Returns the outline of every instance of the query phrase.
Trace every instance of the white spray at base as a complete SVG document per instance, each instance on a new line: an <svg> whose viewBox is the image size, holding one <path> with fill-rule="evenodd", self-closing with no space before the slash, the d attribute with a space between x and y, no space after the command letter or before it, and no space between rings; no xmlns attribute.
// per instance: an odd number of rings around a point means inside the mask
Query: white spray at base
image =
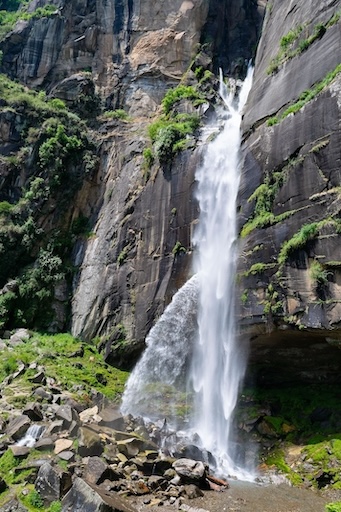
<svg viewBox="0 0 341 512"><path fill-rule="evenodd" d="M213 454L217 461L218 471L224 474L232 474L244 479L249 479L250 475L236 466L234 462L234 447L231 437L232 416L237 400L240 386L245 370L246 358L238 344L235 329L235 317L234 290L237 252L236 241L236 203L239 184L239 168L241 135L240 131L241 113L251 87L252 79L252 68L248 72L237 99L232 91L228 94L224 90L223 83L221 79L221 93L229 113L223 130L207 149L203 165L196 174L198 185L197 196L200 208L200 222L193 241L196 248L195 269L198 275L199 283L198 339L194 349L190 376L195 395L195 412L192 424L192 428L199 436L204 447Z"/></svg>
<svg viewBox="0 0 341 512"><path fill-rule="evenodd" d="M252 475L235 465L231 437L232 414L236 404L240 385L245 369L245 361L236 342L234 313L234 284L236 264L236 202L239 183L239 161L241 112L252 84L252 72L250 68L237 99L233 90L228 95L221 76L221 95L226 105L227 117L223 130L207 148L203 164L196 174L198 185L197 197L200 209L199 225L193 241L196 248L195 267L196 274L175 294L172 301L146 338L147 347L129 379L122 400L121 412L153 419L161 419L170 415L175 417L184 405L185 395L191 403L191 390L194 394L192 418L185 436L190 439L200 439L202 447L211 452L217 463L217 472L223 475L233 475L245 480L253 479Z"/></svg>

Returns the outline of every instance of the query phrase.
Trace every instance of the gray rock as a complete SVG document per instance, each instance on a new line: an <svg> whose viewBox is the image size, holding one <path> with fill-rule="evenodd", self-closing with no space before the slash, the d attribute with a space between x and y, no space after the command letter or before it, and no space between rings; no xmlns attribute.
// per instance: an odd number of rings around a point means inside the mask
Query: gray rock
<svg viewBox="0 0 341 512"><path fill-rule="evenodd" d="M84 474L84 478L88 483L92 484L97 485L101 484L104 480L111 480L109 481L119 480L120 474L117 473L107 464L99 457L89 457L89 458Z"/></svg>
<svg viewBox="0 0 341 512"><path fill-rule="evenodd" d="M68 429L71 425L73 421L78 422L79 422L79 416L76 410L71 407L71 406L67 405L63 405L59 407L58 407L56 411L56 416L57 418L62 420L63 422L63 428Z"/></svg>
<svg viewBox="0 0 341 512"><path fill-rule="evenodd" d="M24 407L23 414L28 416L30 420L34 422L43 420L43 413L42 413L40 404L31 402Z"/></svg>
<svg viewBox="0 0 341 512"><path fill-rule="evenodd" d="M60 499L61 495L61 483L59 474L55 470L47 461L40 467L35 484L35 488L39 493L45 504L48 504L52 502Z"/></svg>
<svg viewBox="0 0 341 512"><path fill-rule="evenodd" d="M205 480L206 476L206 468L203 462L184 458L176 460L173 464L173 467L177 473L181 478L185 482L192 483L196 483Z"/></svg>
<svg viewBox="0 0 341 512"><path fill-rule="evenodd" d="M101 438L98 433L94 432L94 431L87 427L81 427L79 431L79 443L78 452L82 457L91 456L100 456L103 452L104 449Z"/></svg>
<svg viewBox="0 0 341 512"><path fill-rule="evenodd" d="M111 494L110 496L106 495L101 491L92 487L83 480L77 477L74 480L73 486L63 499L62 502L62 512L136 512L136 510L129 504L117 496Z"/></svg>
<svg viewBox="0 0 341 512"><path fill-rule="evenodd" d="M7 426L6 430L6 434L10 437L11 437L16 441L20 439L24 435L31 424L31 422L29 418L25 415L21 415L11 420Z"/></svg>

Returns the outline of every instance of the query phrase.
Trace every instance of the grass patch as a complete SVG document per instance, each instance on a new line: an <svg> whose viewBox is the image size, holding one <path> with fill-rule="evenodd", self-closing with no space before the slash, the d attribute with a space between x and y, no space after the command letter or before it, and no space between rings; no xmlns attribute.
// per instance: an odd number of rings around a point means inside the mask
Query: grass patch
<svg viewBox="0 0 341 512"><path fill-rule="evenodd" d="M288 259L291 253L299 249L302 249L307 243L309 241L313 239L318 235L319 225L318 223L305 224L297 233L295 233L291 239L283 243L278 256L278 262L280 266L284 265Z"/></svg>
<svg viewBox="0 0 341 512"><path fill-rule="evenodd" d="M69 334L61 334L51 335L34 333L31 338L11 350L5 348L0 355L0 380L4 379L8 372L7 362L9 357L14 357L17 362L22 361L27 365L36 360L45 368L46 375L55 379L63 388L70 391L73 385L82 385L84 398L90 392L93 387L111 399L117 399L123 392L128 373L114 368L107 365L95 347L89 344L84 344L78 339L74 338ZM34 370L27 370L24 375L14 381L16 385L20 384L27 391L21 398L19 406L22 406L31 399L28 387L30 385L29 378L33 376ZM11 386L4 393L10 393Z"/></svg>
<svg viewBox="0 0 341 512"><path fill-rule="evenodd" d="M16 22L20 20L26 20L37 19L45 17L49 17L56 12L56 6L48 4L43 7L39 7L33 12L27 12L27 7L22 1L16 6L21 9L16 11L7 9L0 11L0 41L12 30Z"/></svg>
<svg viewBox="0 0 341 512"><path fill-rule="evenodd" d="M294 114L303 108L307 103L313 99L331 83L341 71L341 63L336 68L325 76L325 78L317 83L310 89L302 92L299 98L295 103L291 105L279 116L272 117L268 119L267 124L268 126L272 126L273 124L277 124L290 114Z"/></svg>

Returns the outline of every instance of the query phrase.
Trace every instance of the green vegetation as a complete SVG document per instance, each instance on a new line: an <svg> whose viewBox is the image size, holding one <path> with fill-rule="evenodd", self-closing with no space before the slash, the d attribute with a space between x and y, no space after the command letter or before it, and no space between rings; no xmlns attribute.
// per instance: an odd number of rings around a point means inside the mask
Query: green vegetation
<svg viewBox="0 0 341 512"><path fill-rule="evenodd" d="M268 269L271 269L275 267L277 263L263 263L259 262L261 263L256 263L251 266L247 271L242 274L245 278L251 275L256 275L262 273Z"/></svg>
<svg viewBox="0 0 341 512"><path fill-rule="evenodd" d="M275 116L268 119L267 123L268 127L278 123L281 121L291 113L295 114L297 112L313 99L332 82L341 71L341 64L339 64L334 70L327 74L325 78L319 82L315 84L312 88L301 93L298 101L291 105L279 116Z"/></svg>
<svg viewBox="0 0 341 512"><path fill-rule="evenodd" d="M174 89L169 89L165 95L162 101L162 105L164 114L169 114L174 107L177 102L181 100L186 99L190 100L195 106L199 105L205 101L202 95L192 86L186 86L181 84Z"/></svg>
<svg viewBox="0 0 341 512"><path fill-rule="evenodd" d="M2 350L0 356L0 377L1 381L10 373L16 370L19 362L23 362L27 365L37 360L45 369L46 375L53 378L65 389L72 392L72 386L77 385L81 386L82 394L85 400L93 387L109 398L114 399L118 398L123 391L128 374L123 371L113 368L104 363L102 356L93 345L84 343L68 334L61 334L51 335L34 333L31 338L14 348ZM29 378L33 376L35 371L27 368L25 374L15 380L16 386L20 385L25 390L24 401L29 401L31 396L30 388L32 387ZM15 461L9 452L6 459L0 459L0 477L1 475L1 462L11 466ZM10 396L11 388L9 385L3 393Z"/></svg>
<svg viewBox="0 0 341 512"><path fill-rule="evenodd" d="M198 127L200 122L198 114L177 113L176 106L178 102L184 99L190 100L195 107L204 101L204 96L193 87L180 84L177 88L168 90L162 102L163 114L153 123L149 127L148 132L151 140L154 144L155 153L161 163L165 163L171 160L176 153L187 148L189 143L189 136L193 134Z"/></svg>
<svg viewBox="0 0 341 512"><path fill-rule="evenodd" d="M182 245L180 241L177 241L172 250L172 254L176 256L182 253L186 253L186 248Z"/></svg>
<svg viewBox="0 0 341 512"><path fill-rule="evenodd" d="M317 287L326 285L328 282L328 275L330 275L330 271L329 273L320 262L316 260L315 260L311 263L310 268L310 272L311 278L315 283Z"/></svg>
<svg viewBox="0 0 341 512"><path fill-rule="evenodd" d="M127 246L126 248L125 246L119 254L117 258L117 262L118 266L122 266L125 261L128 255L129 250L128 250Z"/></svg>
<svg viewBox="0 0 341 512"><path fill-rule="evenodd" d="M299 25L282 37L280 41L280 48L278 53L271 61L267 71L268 75L277 73L281 65L285 62L299 55L312 45L316 40L321 39L327 30L339 21L340 17L340 12L336 12L326 24L319 23L313 26L310 30L310 35L303 39L301 37L302 33L307 33L307 28L303 25Z"/></svg>
<svg viewBox="0 0 341 512"><path fill-rule="evenodd" d="M11 2L11 9L3 10L0 11L0 41L12 30L15 24L19 20L26 20L35 19L52 16L56 11L56 6L47 4L43 7L39 7L33 12L29 13L26 9L26 2ZM14 12L14 8L20 8L22 5L22 8Z"/></svg>
<svg viewBox="0 0 341 512"><path fill-rule="evenodd" d="M122 109L115 109L117 110L113 110L104 112L103 117L108 119L112 119L127 120L128 118L128 113Z"/></svg>
<svg viewBox="0 0 341 512"><path fill-rule="evenodd" d="M93 171L97 163L94 144L88 139L86 126L77 115L68 111L62 101L58 99L48 100L43 92L36 93L0 74L0 94L5 104L0 109L18 118L21 127L20 140L18 151L6 158L2 157L2 163L8 167L14 175L25 174L32 177L28 178L17 202L12 204L8 201L0 202L0 288L9 280L15 279L15 286L0 297L1 328L12 328L18 326L34 326L40 329L46 329L53 319L53 305L55 285L67 281L71 282L73 270L69 261L72 244L82 234L76 229L77 219L69 226L70 206L85 176ZM52 229L48 218L51 213L54 217ZM49 206L51 202L56 205L52 214Z"/></svg>
<svg viewBox="0 0 341 512"><path fill-rule="evenodd" d="M318 235L318 231L319 227L318 223L311 223L303 226L298 232L294 234L292 238L287 241L283 243L278 256L278 262L280 266L284 265L292 252L302 248L306 245L308 241L312 240Z"/></svg>
<svg viewBox="0 0 341 512"><path fill-rule="evenodd" d="M325 508L326 512L341 512L341 501L337 501L339 502L330 503L325 506Z"/></svg>
<svg viewBox="0 0 341 512"><path fill-rule="evenodd" d="M255 229L267 227L278 223L295 214L298 210L290 210L277 216L272 213L273 206L277 193L286 181L290 171L305 160L303 156L295 156L288 159L281 168L276 169L266 173L264 181L253 193L248 199L248 202L256 201L252 217L245 223L241 231L240 236L245 237Z"/></svg>

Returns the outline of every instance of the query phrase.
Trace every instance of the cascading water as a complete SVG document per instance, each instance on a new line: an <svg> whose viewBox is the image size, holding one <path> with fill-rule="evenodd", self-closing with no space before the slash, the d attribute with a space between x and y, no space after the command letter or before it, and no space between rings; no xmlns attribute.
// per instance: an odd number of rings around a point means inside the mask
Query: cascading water
<svg viewBox="0 0 341 512"><path fill-rule="evenodd" d="M199 436L204 447L214 454L220 472L236 474L244 478L246 474L236 467L232 450L231 433L232 414L236 404L239 388L245 369L245 357L236 343L234 313L234 285L236 262L236 204L239 182L239 158L241 113L251 86L252 78L252 71L250 68L237 99L232 91L227 95L221 78L221 95L225 102L229 114L222 132L208 148L203 165L197 172L198 189L197 196L200 208L200 222L193 241L196 248L195 268L199 282L198 340L194 348L190 378L195 394L195 411L192 428Z"/></svg>
<svg viewBox="0 0 341 512"><path fill-rule="evenodd" d="M199 437L203 447L211 452L216 460L218 471L225 474L231 473L247 480L251 477L234 464L230 440L232 413L236 403L240 382L244 374L245 364L236 342L234 316L234 285L236 250L236 203L239 181L239 158L241 113L251 86L252 72L250 68L237 99L234 90L228 95L221 76L221 95L226 105L227 117L223 130L208 147L203 166L195 173L198 184L197 198L200 208L200 221L193 241L196 248L195 274L174 296L172 301L146 338L147 348L128 381L123 397L121 411L136 416L140 415L155 420L170 416L177 417L180 410L190 409L191 420L186 434L188 438Z"/></svg>

